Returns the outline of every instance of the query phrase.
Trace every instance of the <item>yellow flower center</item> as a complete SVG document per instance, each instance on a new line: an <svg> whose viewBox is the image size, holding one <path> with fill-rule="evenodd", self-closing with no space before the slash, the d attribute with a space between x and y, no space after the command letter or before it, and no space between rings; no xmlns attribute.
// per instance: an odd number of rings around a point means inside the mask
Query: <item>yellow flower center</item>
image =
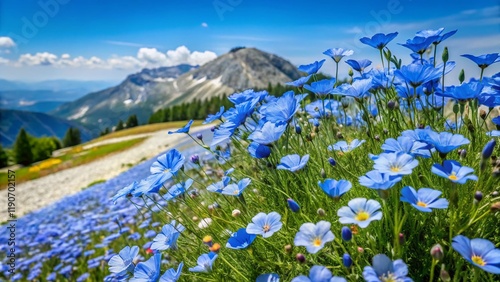
<svg viewBox="0 0 500 282"><path fill-rule="evenodd" d="M451 172L453 173L449 176L449 179L454 181L458 180L458 177L457 177L455 172Z"/></svg>
<svg viewBox="0 0 500 282"><path fill-rule="evenodd" d="M236 195L240 192L237 190L236 190L232 193Z"/></svg>
<svg viewBox="0 0 500 282"><path fill-rule="evenodd" d="M399 172L400 170L400 168L396 166L391 166L390 170L393 172Z"/></svg>
<svg viewBox="0 0 500 282"><path fill-rule="evenodd" d="M355 219L358 221L364 221L368 219L369 219L370 216L368 212L364 211L359 211L356 215Z"/></svg>
<svg viewBox="0 0 500 282"><path fill-rule="evenodd" d="M271 228L269 224L265 224L263 227L263 231L266 232L268 232L270 229Z"/></svg>
<svg viewBox="0 0 500 282"><path fill-rule="evenodd" d="M166 173L170 172L170 170L172 169L168 168L163 171Z"/></svg>
<svg viewBox="0 0 500 282"><path fill-rule="evenodd" d="M427 207L427 204L423 202L419 201L417 203L418 206L423 207Z"/></svg>
<svg viewBox="0 0 500 282"><path fill-rule="evenodd" d="M387 276L385 274L380 277L379 277L381 281L386 282L398 282L398 281L395 276L391 273L388 273Z"/></svg>
<svg viewBox="0 0 500 282"><path fill-rule="evenodd" d="M313 241L313 246L317 247L321 245L322 242L320 238L316 237Z"/></svg>
<svg viewBox="0 0 500 282"><path fill-rule="evenodd" d="M487 263L479 256L473 255L471 259L475 264L482 266L483 266Z"/></svg>

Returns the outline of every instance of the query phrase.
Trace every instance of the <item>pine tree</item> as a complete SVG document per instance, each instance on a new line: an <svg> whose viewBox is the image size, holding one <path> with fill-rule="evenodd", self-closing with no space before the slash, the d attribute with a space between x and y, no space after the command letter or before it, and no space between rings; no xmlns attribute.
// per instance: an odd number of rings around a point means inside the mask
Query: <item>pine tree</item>
<svg viewBox="0 0 500 282"><path fill-rule="evenodd" d="M130 128L135 127L139 125L138 120L136 115L135 114L130 116L129 117L126 123L127 128Z"/></svg>
<svg viewBox="0 0 500 282"><path fill-rule="evenodd" d="M64 147L68 147L77 145L81 143L81 135L80 131L76 128L70 127L67 131L64 137L62 142Z"/></svg>
<svg viewBox="0 0 500 282"><path fill-rule="evenodd" d="M77 145L81 143L81 133L79 129L77 128L73 128L72 136L73 146Z"/></svg>
<svg viewBox="0 0 500 282"><path fill-rule="evenodd" d="M16 163L24 165L28 165L32 163L33 161L33 155L31 147L28 136L24 128L21 128L20 132L19 132L14 145L14 156Z"/></svg>
<svg viewBox="0 0 500 282"><path fill-rule="evenodd" d="M6 152L0 144L0 168L6 167L8 164L8 156Z"/></svg>
<svg viewBox="0 0 500 282"><path fill-rule="evenodd" d="M119 131L124 129L124 125L122 121L123 120L119 120L119 121L115 129L115 131Z"/></svg>

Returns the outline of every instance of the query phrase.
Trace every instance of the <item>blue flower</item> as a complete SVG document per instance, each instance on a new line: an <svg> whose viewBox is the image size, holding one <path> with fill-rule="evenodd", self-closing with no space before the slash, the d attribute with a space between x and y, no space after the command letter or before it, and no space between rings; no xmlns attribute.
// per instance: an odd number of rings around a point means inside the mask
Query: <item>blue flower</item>
<svg viewBox="0 0 500 282"><path fill-rule="evenodd" d="M493 130L491 131L486 133L487 136L494 137L500 137L500 130Z"/></svg>
<svg viewBox="0 0 500 282"><path fill-rule="evenodd" d="M256 282L278 282L280 281L280 277L278 274L274 273L268 273L266 274L262 274L257 277Z"/></svg>
<svg viewBox="0 0 500 282"><path fill-rule="evenodd" d="M487 67L492 64L500 61L500 58L499 53L494 53L490 54L486 54L478 56L474 56L469 54L466 54L460 55L467 58L471 60L475 63L482 69L486 68Z"/></svg>
<svg viewBox="0 0 500 282"><path fill-rule="evenodd" d="M366 59L359 60L355 60L349 59L351 60L346 60L346 63L349 65L355 70L361 73L363 73L365 68L371 65L372 62L370 60Z"/></svg>
<svg viewBox="0 0 500 282"><path fill-rule="evenodd" d="M177 270L176 270L173 268L168 269L160 278L159 282L176 282L179 278L181 274L183 266L184 265L182 261L178 266Z"/></svg>
<svg viewBox="0 0 500 282"><path fill-rule="evenodd" d="M113 203L116 204L117 200L121 198L131 196L133 191L137 188L139 182L135 181L134 182L118 191L112 199Z"/></svg>
<svg viewBox="0 0 500 282"><path fill-rule="evenodd" d="M438 133L433 131L428 131L426 137L425 142L434 146L439 153L446 154L450 152L450 151L454 150L463 145L469 144L471 142L462 135L458 134L454 134L447 132L442 132Z"/></svg>
<svg viewBox="0 0 500 282"><path fill-rule="evenodd" d="M481 94L484 86L481 82L470 82L468 83L464 83L458 86L453 86L447 87L445 92L440 91L436 91L436 96L442 96L452 98L463 102L474 99L478 98Z"/></svg>
<svg viewBox="0 0 500 282"><path fill-rule="evenodd" d="M484 147L481 154L481 158L485 160L490 158L496 145L496 141L495 139L491 139Z"/></svg>
<svg viewBox="0 0 500 282"><path fill-rule="evenodd" d="M138 263L134 271L134 277L129 281L136 282L144 282L157 281L160 276L161 252L156 252L148 261Z"/></svg>
<svg viewBox="0 0 500 282"><path fill-rule="evenodd" d="M343 226L341 230L341 236L344 241L350 241L352 238L352 232L350 228L346 226Z"/></svg>
<svg viewBox="0 0 500 282"><path fill-rule="evenodd" d="M392 187L397 183L402 180L402 176L397 176L391 175L384 173L382 173L378 170L373 170L366 173L366 175L359 177L359 184L369 188L375 189L386 190Z"/></svg>
<svg viewBox="0 0 500 282"><path fill-rule="evenodd" d="M325 267L324 266L314 265L310 270L309 276L305 276L303 275L293 278L291 282L346 282L345 278L339 277L333 277L333 276L330 270L329 270Z"/></svg>
<svg viewBox="0 0 500 282"><path fill-rule="evenodd" d="M458 162L453 160L444 160L443 166L439 164L434 164L432 167L431 172L437 175L448 179L452 181L460 184L464 184L468 180L472 180L476 181L478 180L477 176L473 175L474 169L469 167L463 166Z"/></svg>
<svg viewBox="0 0 500 282"><path fill-rule="evenodd" d="M348 268L350 268L352 266L353 262L351 256L349 254L345 253L342 258L343 265Z"/></svg>
<svg viewBox="0 0 500 282"><path fill-rule="evenodd" d="M207 254L203 254L198 257L197 262L198 265L189 269L189 271L194 272L210 272L212 269L213 264L215 260L218 256L216 253L211 252Z"/></svg>
<svg viewBox="0 0 500 282"><path fill-rule="evenodd" d="M304 88L316 94L317 95L325 95L330 94L333 90L334 86L336 82L335 78L331 78L333 79L325 79L315 82L313 82L309 85L304 85Z"/></svg>
<svg viewBox="0 0 500 282"><path fill-rule="evenodd" d="M363 140L354 139L354 141L353 139L349 145L346 141L338 141L336 144L328 146L328 150L332 151L332 150L344 152L343 153L349 152L358 147L365 142L367 141Z"/></svg>
<svg viewBox="0 0 500 282"><path fill-rule="evenodd" d="M266 122L261 128L254 131L248 138L248 139L253 141L262 145L268 145L278 140L285 131L287 127L287 123L276 124L272 122Z"/></svg>
<svg viewBox="0 0 500 282"><path fill-rule="evenodd" d="M132 247L126 246L118 253L120 254L115 255L110 259L108 263L110 272L115 274L122 275L128 272L133 272L135 266L133 262L138 256L139 249L136 245Z"/></svg>
<svg viewBox="0 0 500 282"><path fill-rule="evenodd" d="M177 149L173 149L168 152L158 157L156 161L152 164L150 170L151 174L161 174L162 176L161 181L162 183L170 179L177 174L178 170L184 165L185 158Z"/></svg>
<svg viewBox="0 0 500 282"><path fill-rule="evenodd" d="M218 113L211 115L210 113L207 117L203 123L203 124L207 124L211 123L216 120L221 118L221 117L223 114L225 109L224 106L221 106L219 112L216 112Z"/></svg>
<svg viewBox="0 0 500 282"><path fill-rule="evenodd" d="M311 76L312 75L308 75L310 76L302 77L294 81L285 83L287 85L301 88L305 84L308 82Z"/></svg>
<svg viewBox="0 0 500 282"><path fill-rule="evenodd" d="M341 59L346 56L350 56L355 52L352 50L345 50L342 48L332 48L334 49L329 49L323 52L323 54L328 56L332 58L336 63L340 62Z"/></svg>
<svg viewBox="0 0 500 282"><path fill-rule="evenodd" d="M411 278L407 277L408 273L408 268L406 264L400 259L392 261L384 254L378 254L373 257L372 262L372 266L366 266L363 271L363 278L368 282L400 281L405 282L410 282L414 281Z"/></svg>
<svg viewBox="0 0 500 282"><path fill-rule="evenodd" d="M254 158L266 158L270 156L271 152L270 146L262 145L256 142L251 142L248 148L248 150L249 154Z"/></svg>
<svg viewBox="0 0 500 282"><path fill-rule="evenodd" d="M325 61L325 59L324 59L320 61L316 61L310 64L306 65L300 65L298 68L299 71L305 72L309 75L311 75L317 73L322 66Z"/></svg>
<svg viewBox="0 0 500 282"><path fill-rule="evenodd" d="M247 187L250 183L251 182L250 178L245 178L241 180L237 183L238 184L234 183L230 184L224 187L220 192L221 194L233 196L240 196L241 194Z"/></svg>
<svg viewBox="0 0 500 282"><path fill-rule="evenodd" d="M393 32L395 33L390 33L386 35L382 33L378 33L374 35L370 38L366 37L361 38L360 41L363 43L380 50L382 49L391 41L398 35L398 32Z"/></svg>
<svg viewBox="0 0 500 282"><path fill-rule="evenodd" d="M152 245L149 247L153 250L157 250L162 251L170 249L177 249L177 240L180 235L180 233L184 231L185 227L179 223L176 226L176 221L172 220L171 224L167 224L162 227L161 233L157 234L153 241Z"/></svg>
<svg viewBox="0 0 500 282"><path fill-rule="evenodd" d="M495 248L494 244L488 240L480 238L470 239L462 235L458 235L452 239L452 247L466 259L470 263L488 272L495 274L500 274L500 249Z"/></svg>
<svg viewBox="0 0 500 282"><path fill-rule="evenodd" d="M256 92L252 89L248 89L242 92L236 93L235 93L229 96L228 98L233 104L237 105L252 101L256 99L255 104L260 101L262 101L264 98L270 94L266 91L260 91Z"/></svg>
<svg viewBox="0 0 500 282"><path fill-rule="evenodd" d="M255 240L256 236L255 234L249 234L246 232L246 228L240 228L237 232L233 233L226 244L226 248L235 249L244 249L249 247L253 242Z"/></svg>
<svg viewBox="0 0 500 282"><path fill-rule="evenodd" d="M300 207L297 202L290 198L288 198L287 201L287 203L290 209L294 212L298 212L300 209Z"/></svg>
<svg viewBox="0 0 500 282"><path fill-rule="evenodd" d="M410 203L415 208L423 212L430 212L434 209L444 209L448 208L448 201L443 198L438 199L442 192L428 188L422 188L417 191L413 188L409 186L405 186L401 191L401 196L400 200L404 202Z"/></svg>
<svg viewBox="0 0 500 282"><path fill-rule="evenodd" d="M338 108L339 102L334 100L317 100L313 102L312 102L305 106L306 111L311 117L315 118L319 118L326 117L332 115L332 112L334 112L338 110Z"/></svg>
<svg viewBox="0 0 500 282"><path fill-rule="evenodd" d="M380 154L378 158L374 162L374 169L382 173L388 174L390 176L407 175L411 174L413 169L418 165L418 161L410 155L403 152L397 153L384 153Z"/></svg>
<svg viewBox="0 0 500 282"><path fill-rule="evenodd" d="M304 168L307 163L309 159L309 154L305 155L301 158L299 154L292 154L294 155L289 155L282 157L280 163L277 167L277 169L286 170L288 170L292 172L295 172Z"/></svg>
<svg viewBox="0 0 500 282"><path fill-rule="evenodd" d="M352 82L352 84L343 84L334 90L333 89L332 94L338 94L352 97L358 99L359 99L363 98L369 95L369 91L373 86L372 80L373 79L370 78L366 79L357 79Z"/></svg>
<svg viewBox="0 0 500 282"><path fill-rule="evenodd" d="M215 192L220 193L229 183L231 179L227 176L224 176L221 181L217 182L212 184L207 187L207 190L211 192Z"/></svg>
<svg viewBox="0 0 500 282"><path fill-rule="evenodd" d="M381 149L383 149L385 153L394 153L403 152L411 155L415 157L421 157L428 158L432 155L428 149L428 144L418 141L416 141L409 137L401 136L397 140L392 138L386 139L384 144L382 145Z"/></svg>
<svg viewBox="0 0 500 282"><path fill-rule="evenodd" d="M437 35L433 35L435 36L424 37L416 36L412 39L408 39L405 44L402 44L398 43L398 44L410 49L414 52L419 54L423 54L429 47L429 46L439 38Z"/></svg>
<svg viewBox="0 0 500 282"><path fill-rule="evenodd" d="M282 226L281 220L281 216L276 212L272 212L268 214L261 212L252 218L253 222L248 224L246 231L249 234L254 234L261 235L265 238L272 236L276 232L280 230Z"/></svg>
<svg viewBox="0 0 500 282"><path fill-rule="evenodd" d="M310 223L306 223L302 224L298 232L295 237L294 242L295 246L305 246L308 252L314 254L323 248L325 244L334 240L334 236L330 229L331 227L330 222L325 221L321 221L316 224Z"/></svg>
<svg viewBox="0 0 500 282"><path fill-rule="evenodd" d="M437 30L430 30L432 29L427 30L423 30L416 33L416 36L427 38L430 37L436 37L435 41L432 43L436 45L455 34L457 31L458 30L454 30L446 33L442 35L441 34L444 29L445 28L440 28Z"/></svg>
<svg viewBox="0 0 500 282"><path fill-rule="evenodd" d="M190 128L192 124L195 121L191 120L185 125L185 126L180 129L179 129L176 131L169 131L168 134L181 133L189 133Z"/></svg>
<svg viewBox="0 0 500 282"><path fill-rule="evenodd" d="M260 107L260 112L264 117L266 121L276 123L283 122L287 123L292 120L292 119L300 107L300 102L308 95L294 95L294 91L287 91L283 96L272 102L268 103Z"/></svg>
<svg viewBox="0 0 500 282"><path fill-rule="evenodd" d="M166 199L169 200L173 199L183 194L190 188L194 181L192 180L194 179L188 179L184 182L181 182L176 184L169 188L169 189L166 195Z"/></svg>
<svg viewBox="0 0 500 282"><path fill-rule="evenodd" d="M365 228L369 225L371 221L378 220L382 219L382 212L379 210L381 207L380 203L372 199L368 200L364 198L356 198L349 201L347 206L341 207L336 214L340 217L339 222L343 224L357 224L360 228Z"/></svg>
<svg viewBox="0 0 500 282"><path fill-rule="evenodd" d="M352 185L348 180L339 180L339 181L332 179L326 179L323 183L320 181L318 181L318 184L325 193L329 196L333 198L338 198L342 196L344 194L351 189Z"/></svg>
<svg viewBox="0 0 500 282"><path fill-rule="evenodd" d="M412 87L415 88L423 84L436 79L440 78L442 74L442 69L438 68L434 68L432 65L426 64L428 65L416 64L408 64L410 65L405 65L401 67L401 69L395 71L395 75L407 83Z"/></svg>

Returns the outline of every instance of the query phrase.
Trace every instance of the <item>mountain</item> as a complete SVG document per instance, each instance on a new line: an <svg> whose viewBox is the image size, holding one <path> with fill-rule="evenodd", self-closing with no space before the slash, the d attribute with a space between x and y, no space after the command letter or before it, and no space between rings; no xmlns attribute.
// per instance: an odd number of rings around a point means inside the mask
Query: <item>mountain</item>
<svg viewBox="0 0 500 282"><path fill-rule="evenodd" d="M57 116L81 122L87 124L97 125L102 131L106 126L115 126L119 119L126 120L131 114L136 114L140 122L146 122L153 112L164 107L198 99L202 100L217 95L230 94L250 88L265 89L269 84L284 83L298 79L301 75L295 66L281 57L253 48L236 48L227 53L222 55L198 68L183 66L182 71L175 72L176 76L170 75L170 68L147 69L126 78L120 85L87 95L73 102L63 105L51 113ZM182 66L172 67L178 69Z"/></svg>
<svg viewBox="0 0 500 282"><path fill-rule="evenodd" d="M75 95L80 95L80 97L91 92L97 91L111 86L115 83L114 82L108 81L90 81L68 80L61 79L59 80L50 80L35 82L14 81L2 79L0 79L0 91L25 90L47 90L57 92L61 92L72 93ZM66 100L70 101L75 99L71 98Z"/></svg>
<svg viewBox="0 0 500 282"><path fill-rule="evenodd" d="M62 139L69 127L75 127L80 130L82 142L89 141L92 137L92 133L87 129L73 122L47 115L48 114L13 110L2 110L0 112L0 130L1 128L0 137L0 142L3 147L10 147L14 143L20 128L24 128L29 134L36 137L49 136L55 136Z"/></svg>
<svg viewBox="0 0 500 282"><path fill-rule="evenodd" d="M67 92L61 92L49 90L7 90L3 91L0 91L0 109L8 109L29 111L42 112L48 112L53 110L64 103L77 99L80 95L76 97Z"/></svg>

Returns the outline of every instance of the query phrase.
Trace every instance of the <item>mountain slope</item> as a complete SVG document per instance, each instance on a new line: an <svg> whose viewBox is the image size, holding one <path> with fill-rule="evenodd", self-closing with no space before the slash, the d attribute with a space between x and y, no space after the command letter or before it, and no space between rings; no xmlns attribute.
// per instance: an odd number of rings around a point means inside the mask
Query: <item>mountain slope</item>
<svg viewBox="0 0 500 282"><path fill-rule="evenodd" d="M80 130L82 142L90 140L92 137L92 133L87 129L75 123L41 113L12 110L0 110L0 121L1 119L0 128L1 129L0 136L0 142L2 146L9 147L14 143L20 128L24 128L29 134L36 137L47 136L55 136L62 140L66 132L69 127L75 127Z"/></svg>
<svg viewBox="0 0 500 282"><path fill-rule="evenodd" d="M155 69L151 70L146 69L125 79L120 85L87 95L76 101L63 105L53 112L54 115L72 120L77 120L85 124L91 124L102 130L106 127L115 125L119 119L126 120L131 114L136 114L141 122L145 122L154 111L164 107L197 99L201 100L215 96L227 95L250 88L264 88L270 84L283 83L297 79L301 76L296 67L286 60L275 55L264 52L254 48L240 48L218 57L212 61L198 68L187 66L181 66Z"/></svg>

